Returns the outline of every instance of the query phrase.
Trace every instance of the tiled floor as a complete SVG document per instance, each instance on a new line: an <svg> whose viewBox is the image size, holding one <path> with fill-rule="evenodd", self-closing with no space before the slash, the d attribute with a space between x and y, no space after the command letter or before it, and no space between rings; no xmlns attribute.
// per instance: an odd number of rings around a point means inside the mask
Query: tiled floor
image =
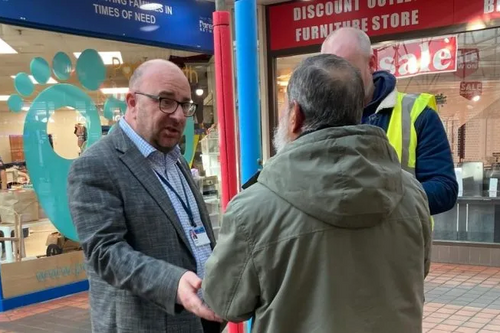
<svg viewBox="0 0 500 333"><path fill-rule="evenodd" d="M445 332L474 333L478 332L487 333L500 332L500 268L494 268L438 264L434 264L426 282L426 304L424 314L424 332L440 333ZM0 315L0 332L44 332L69 333L90 332L90 326L88 308L88 297L86 293L37 305L11 311Z"/></svg>
<svg viewBox="0 0 500 333"><path fill-rule="evenodd" d="M450 332L472 333L479 332L487 333L500 332L500 269L496 268L435 264L432 268L431 272L426 281L426 304L424 312L424 331L433 333Z"/></svg>
<svg viewBox="0 0 500 333"><path fill-rule="evenodd" d="M7 332L30 332L78 333L91 332L90 324L88 298L87 293L82 293L73 296L52 301L36 305L21 308L4 313L0 313L0 333Z"/></svg>

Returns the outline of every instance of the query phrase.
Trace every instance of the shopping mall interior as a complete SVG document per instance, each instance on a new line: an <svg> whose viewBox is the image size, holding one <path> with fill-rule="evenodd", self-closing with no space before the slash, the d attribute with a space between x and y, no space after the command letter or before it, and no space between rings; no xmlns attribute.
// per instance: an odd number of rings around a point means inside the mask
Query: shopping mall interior
<svg viewBox="0 0 500 333"><path fill-rule="evenodd" d="M104 106L107 99L112 98L123 102L128 91L128 81L135 68L145 61L151 59L166 59L174 62L182 68L192 87L192 99L198 106L194 121L195 133L197 137L195 152L192 164L204 176L218 176L220 172L218 168L216 113L214 109L214 92L213 61L211 55L78 36L8 25L0 23L0 48L5 48L2 52L2 66L0 66L0 156L5 170L1 189L26 189L21 192L7 192L3 198L0 194L0 206L14 207L12 193L16 193L20 202L15 204L18 211L23 209L23 221L25 228L25 258L34 258L45 255L48 250L46 245L47 237L56 230L47 218L33 191L25 188L30 182L29 175L31 171L26 169L25 156L23 149L23 132L27 113L42 90L52 85L66 83L81 87L76 70L76 61L84 50L92 49L98 52L106 67L106 78L97 90L93 91L82 88L95 104L99 113L103 134L120 118L121 114L118 106L111 117L105 117ZM70 107L61 108L50 114L50 107L41 111L46 112L40 120L48 123L47 132L54 150L61 157L71 160L77 158L86 147L86 139L85 117L74 108ZM30 66L34 58L42 57L51 66L53 57L60 52L67 54L72 63L67 80L58 79L56 71L52 72L47 84L39 84L31 73ZM23 104L20 112L14 112L9 106L8 101L11 95L17 94L14 84L16 76L20 73L28 73L35 90L28 96L23 96ZM208 135L215 140L209 158L208 153L202 158L202 145L207 146ZM2 222L9 222L13 217L4 212L2 216ZM4 261L6 252L2 251Z"/></svg>

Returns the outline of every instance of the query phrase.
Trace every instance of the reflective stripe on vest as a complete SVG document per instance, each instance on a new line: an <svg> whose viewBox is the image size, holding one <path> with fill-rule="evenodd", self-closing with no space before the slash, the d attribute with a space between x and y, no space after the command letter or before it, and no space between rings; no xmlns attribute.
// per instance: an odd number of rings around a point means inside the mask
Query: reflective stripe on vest
<svg viewBox="0 0 500 333"><path fill-rule="evenodd" d="M397 102L393 110L388 127L387 134L389 141L396 151L402 167L406 171L415 176L417 141L417 136L415 128L415 123L419 115L424 111L427 106L437 111L437 103L434 95L426 94L408 94L398 93ZM431 228L434 229L434 221L431 216Z"/></svg>
<svg viewBox="0 0 500 333"><path fill-rule="evenodd" d="M426 107L430 107L435 110L437 109L435 97L429 94L418 94L420 95L398 93L397 98L397 102L393 110L388 127L387 134L389 140L391 144L395 149L403 169L415 175L417 140L417 136L415 128L415 122L419 115L424 111Z"/></svg>

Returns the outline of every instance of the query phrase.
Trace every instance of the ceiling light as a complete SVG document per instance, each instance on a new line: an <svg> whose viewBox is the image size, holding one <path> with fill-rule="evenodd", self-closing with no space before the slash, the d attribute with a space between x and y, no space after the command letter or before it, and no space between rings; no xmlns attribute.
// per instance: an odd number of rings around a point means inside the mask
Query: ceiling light
<svg viewBox="0 0 500 333"><path fill-rule="evenodd" d="M0 101L8 101L8 100L10 96L8 95L0 95Z"/></svg>
<svg viewBox="0 0 500 333"><path fill-rule="evenodd" d="M466 30L468 31L477 30L481 30L486 28L486 25L484 21L480 19L478 19L468 23L467 26Z"/></svg>
<svg viewBox="0 0 500 333"><path fill-rule="evenodd" d="M0 54L16 54L19 53L15 50L8 44L3 40L0 37Z"/></svg>
<svg viewBox="0 0 500 333"><path fill-rule="evenodd" d="M59 83L53 78L51 76L46 84L55 84ZM39 84L36 80L32 75L29 75L29 77L33 84ZM16 76L12 75L11 78L14 79L15 79Z"/></svg>
<svg viewBox="0 0 500 333"><path fill-rule="evenodd" d="M106 65L123 64L123 60L122 57L121 52L117 51L112 51L110 52L98 52L98 53L103 61L104 64ZM81 54L81 52L77 52L73 53L76 58L78 59Z"/></svg>
<svg viewBox="0 0 500 333"><path fill-rule="evenodd" d="M128 93L129 89L128 87L123 87L119 88L104 88L100 89L102 93L107 95L116 94L124 94Z"/></svg>
<svg viewBox="0 0 500 333"><path fill-rule="evenodd" d="M163 7L163 5L159 3L145 3L141 5L140 6L139 8L143 10L155 10L159 9Z"/></svg>
<svg viewBox="0 0 500 333"><path fill-rule="evenodd" d="M475 102L479 101L481 97L477 95L475 96L471 99Z"/></svg>
<svg viewBox="0 0 500 333"><path fill-rule="evenodd" d="M204 90L202 89L196 89L196 95L198 96L202 96L204 92Z"/></svg>

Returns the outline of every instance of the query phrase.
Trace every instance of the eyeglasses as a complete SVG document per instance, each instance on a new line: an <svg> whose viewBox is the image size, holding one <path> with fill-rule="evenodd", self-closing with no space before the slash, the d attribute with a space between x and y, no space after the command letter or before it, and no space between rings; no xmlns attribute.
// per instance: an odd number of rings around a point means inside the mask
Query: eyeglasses
<svg viewBox="0 0 500 333"><path fill-rule="evenodd" d="M197 109L197 104L190 102L180 102L176 100L169 98L138 92L133 93L137 95L142 95L150 98L159 102L159 108L163 113L170 114L175 113L179 106L180 105L182 109L183 113L185 117L190 117L194 115Z"/></svg>

